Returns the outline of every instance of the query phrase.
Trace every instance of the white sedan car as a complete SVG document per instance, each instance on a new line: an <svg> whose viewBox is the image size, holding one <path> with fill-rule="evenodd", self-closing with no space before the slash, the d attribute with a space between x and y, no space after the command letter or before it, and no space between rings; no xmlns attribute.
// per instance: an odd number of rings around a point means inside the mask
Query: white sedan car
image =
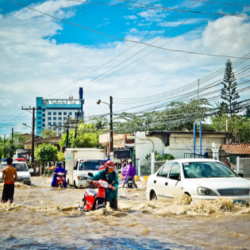
<svg viewBox="0 0 250 250"><path fill-rule="evenodd" d="M229 198L235 201L244 202L250 202L250 181L247 180L240 177L230 169L223 163L219 161L207 159L181 159L169 161L165 164L154 174L149 176L147 183L146 194L148 200L156 199L161 197L166 198L173 198L182 195L183 193L191 196L192 200L213 200L222 197Z"/></svg>

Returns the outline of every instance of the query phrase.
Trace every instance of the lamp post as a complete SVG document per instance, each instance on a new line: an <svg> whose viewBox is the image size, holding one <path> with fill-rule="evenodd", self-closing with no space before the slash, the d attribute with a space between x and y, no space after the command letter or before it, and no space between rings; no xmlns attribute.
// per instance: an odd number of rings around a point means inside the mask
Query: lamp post
<svg viewBox="0 0 250 250"><path fill-rule="evenodd" d="M110 159L113 159L113 117L112 110L113 102L113 98L114 97L110 96L110 102L109 104L105 102L101 101L101 100L100 98L97 102L98 106L101 103L103 103L109 106L110 110Z"/></svg>

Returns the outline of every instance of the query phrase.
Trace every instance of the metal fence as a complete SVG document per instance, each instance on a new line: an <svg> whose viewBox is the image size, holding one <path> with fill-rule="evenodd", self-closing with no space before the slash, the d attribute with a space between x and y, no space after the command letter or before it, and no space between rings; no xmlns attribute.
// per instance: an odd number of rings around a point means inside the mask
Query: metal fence
<svg viewBox="0 0 250 250"><path fill-rule="evenodd" d="M250 178L250 158L243 158L237 157L237 173L242 173L245 179L246 178Z"/></svg>

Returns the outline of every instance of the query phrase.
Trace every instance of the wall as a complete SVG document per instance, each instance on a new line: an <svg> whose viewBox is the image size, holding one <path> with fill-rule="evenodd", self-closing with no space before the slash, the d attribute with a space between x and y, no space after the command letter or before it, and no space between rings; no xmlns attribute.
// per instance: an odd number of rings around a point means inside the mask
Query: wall
<svg viewBox="0 0 250 250"><path fill-rule="evenodd" d="M145 132L136 132L135 141L135 151L136 159L140 159L142 161L146 161L146 155L151 153L153 151L151 150L157 151L160 153L164 153L164 145L161 139L153 136L151 137L147 137L145 136Z"/></svg>
<svg viewBox="0 0 250 250"><path fill-rule="evenodd" d="M172 133L170 136L170 146L165 148L165 153L169 153L174 155L173 156L177 159L184 158L184 153L193 153L193 143L194 145L193 138L193 134L188 134L182 133L184 134L178 134ZM211 134L206 134L202 135L202 155L206 152L211 150L211 146L213 142L214 142L220 145L225 143L225 138L227 137L223 134L215 134L209 133ZM196 154L200 154L200 138L196 136Z"/></svg>

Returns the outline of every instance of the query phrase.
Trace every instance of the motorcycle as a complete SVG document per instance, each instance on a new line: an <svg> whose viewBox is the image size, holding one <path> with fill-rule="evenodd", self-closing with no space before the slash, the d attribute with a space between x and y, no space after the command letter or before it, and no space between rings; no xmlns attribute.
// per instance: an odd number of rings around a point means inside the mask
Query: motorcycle
<svg viewBox="0 0 250 250"><path fill-rule="evenodd" d="M84 196L82 200L83 202L83 206L78 205L78 210L82 212L86 212L87 211L100 209L106 207L107 201L105 197L105 189L112 189L112 185L108 184L108 182L104 180L100 180L98 181L93 181L93 183L92 184L98 187L98 191L88 188L85 191ZM88 176L93 177L93 175L92 173L88 173ZM85 204L86 206L86 210L84 210Z"/></svg>
<svg viewBox="0 0 250 250"><path fill-rule="evenodd" d="M65 179L66 177L66 173L60 172L54 172L54 173L56 176L56 187L63 188L64 188Z"/></svg>
<svg viewBox="0 0 250 250"><path fill-rule="evenodd" d="M128 189L129 188L133 188L134 184L133 186L133 179L131 176L129 179L128 177L127 184Z"/></svg>

